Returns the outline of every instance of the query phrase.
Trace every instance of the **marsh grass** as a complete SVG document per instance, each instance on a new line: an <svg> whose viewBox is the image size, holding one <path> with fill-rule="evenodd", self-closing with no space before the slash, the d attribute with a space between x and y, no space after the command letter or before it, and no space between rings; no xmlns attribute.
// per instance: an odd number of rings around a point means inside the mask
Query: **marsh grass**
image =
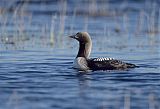
<svg viewBox="0 0 160 109"><path fill-rule="evenodd" d="M95 31L90 32L96 33L101 32L106 39L109 40L108 37L112 37L113 34L119 34L117 36L134 34L133 37L140 34L153 34L148 36L154 38L154 35L160 33L160 10L156 4L156 2L146 3L146 6L138 11L137 18L131 32L129 29L133 24L131 20L130 12L126 12L125 7L128 7L128 3L122 2L120 7L118 7L119 11L115 8L111 8L111 4L107 1L103 0L99 4L97 0L88 0L87 6L81 7L85 10L81 10L79 6L78 8L74 6L71 10L72 14L68 14L69 9L67 0L60 0L58 4L59 8L57 13L53 13L46 16L51 20L46 22L42 19L41 21L34 13L26 11L30 6L29 0L23 0L24 2L16 5L12 10L8 10L12 7L0 7L0 40L2 44L7 45L9 44L17 46L20 42L20 44L29 40L33 40L32 43L36 43L37 38L42 42L39 44L47 45L48 43L52 46L59 45L57 46L62 46L65 39L63 35L74 34L79 31L91 31L90 27L91 23L95 23L90 21L91 19L95 19L98 17L103 17L107 20L102 25L102 29ZM149 94L148 97L149 101L148 106L149 104L149 109L157 109L156 106L160 109L158 102L153 94ZM124 95L124 109L130 109L132 102L130 97L132 96L130 92ZM13 92L9 100L9 106L11 102L15 102L17 107L17 93ZM107 18L111 18L114 23L113 29L110 29L111 26L108 23ZM76 22L76 19L81 16L84 17L84 22L80 23ZM66 22L68 22L68 19L73 19L69 25L69 29L66 28ZM84 24L83 28L77 31L76 25L81 25ZM12 6L16 4L17 0L12 0L9 6ZM41 6L46 5L43 1ZM50 42L44 42L48 40ZM100 43L102 43L101 41L100 39ZM102 9L101 7L102 4Z"/></svg>
<svg viewBox="0 0 160 109"><path fill-rule="evenodd" d="M84 24L83 29L78 31L90 31L90 19L95 17L106 17L106 22L107 24L107 17L109 17L113 18L113 22L115 22L114 29L106 29L106 24L104 24L103 29L104 36L108 35L105 33L114 33L114 32L118 34L124 32L122 33L127 35L135 33L135 36L139 34L159 34L160 22L160 18L159 16L160 10L157 5L155 1L151 2L146 2L144 8L138 10L138 16L134 27L135 29L130 30L129 28L133 25L131 19L130 21L131 17L129 14L132 12L125 10L132 7L128 7L129 5L127 1L121 2L121 4L119 8L112 8L110 2L103 0L101 2L96 0L88 0L87 5L84 5L84 7L82 11L80 7L73 7L73 10L71 10L72 14L69 14L68 2L65 0L60 0L57 4L59 8L60 9L56 12L60 14L52 13L52 15L48 15L49 19L48 24L42 24L44 23L48 23L41 21L36 23L34 18L32 17L35 17L34 13L27 11L29 7L32 2L28 0L21 1L19 4L16 0L14 0L10 3L9 7L4 7L0 8L3 12L1 11L0 17L1 19L1 39L3 39L4 43L8 44L7 42L10 37L9 32L12 36L17 37L12 41L15 43L19 43L16 41L18 38L18 41L22 39L22 40L30 38L30 36L36 36L41 34L47 38L50 37L50 41L51 45L53 45L54 39L57 38L58 42L63 42L64 37L63 39L64 34L71 34L77 32L75 28L78 22L75 22L76 18L80 16L84 16ZM66 29L66 23L70 17L68 16L71 16L72 21L69 25L69 29L70 30ZM39 2L41 2L40 8L43 8L44 5L48 5L43 1L43 2L40 0ZM121 16L123 20L120 20L116 18ZM10 25L14 26L10 30ZM40 31L41 33L36 34L37 31ZM29 32L33 30L32 34ZM34 33L34 29L35 27L35 31ZM38 3L38 1L35 4ZM46 11L47 13L47 8ZM32 24L34 23L35 25ZM40 26L37 25L42 25ZM50 34L47 33L49 32Z"/></svg>

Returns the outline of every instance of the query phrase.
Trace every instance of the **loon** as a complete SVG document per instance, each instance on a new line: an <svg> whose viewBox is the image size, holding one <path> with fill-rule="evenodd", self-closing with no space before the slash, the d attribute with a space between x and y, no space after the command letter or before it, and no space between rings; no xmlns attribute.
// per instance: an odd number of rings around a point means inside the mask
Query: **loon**
<svg viewBox="0 0 160 109"><path fill-rule="evenodd" d="M75 39L79 42L79 50L77 55L74 61L74 68L75 68L79 70L85 71L88 70L124 70L130 68L134 68L137 66L135 65L130 63L126 63L122 61L112 58L89 58L91 51L92 45L92 41L90 35L86 32L79 32L76 34L68 37Z"/></svg>

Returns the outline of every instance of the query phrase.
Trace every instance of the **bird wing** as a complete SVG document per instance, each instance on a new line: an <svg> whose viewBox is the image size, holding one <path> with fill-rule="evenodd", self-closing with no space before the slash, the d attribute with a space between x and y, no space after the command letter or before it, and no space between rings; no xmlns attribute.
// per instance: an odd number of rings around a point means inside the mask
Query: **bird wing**
<svg viewBox="0 0 160 109"><path fill-rule="evenodd" d="M91 69L96 70L113 70L116 69L114 70L119 69L125 69L134 67L134 64L126 63L122 61L112 58L92 58L94 59L89 59L88 61L88 65Z"/></svg>

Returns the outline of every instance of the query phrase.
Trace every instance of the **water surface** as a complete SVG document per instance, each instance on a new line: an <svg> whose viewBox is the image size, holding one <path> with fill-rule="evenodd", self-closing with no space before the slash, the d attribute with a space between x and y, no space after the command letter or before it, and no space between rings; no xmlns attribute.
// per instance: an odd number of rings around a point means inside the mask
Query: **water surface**
<svg viewBox="0 0 160 109"><path fill-rule="evenodd" d="M13 108L18 109L68 109L122 109L126 108L137 109L160 109L160 53L160 36L159 32L150 31L148 24L142 14L143 25L139 25L138 21L140 13L144 11L149 17L148 10L153 10L148 7L149 3L146 1L135 2L131 1L125 2L117 2L115 1L106 3L105 1L93 3L81 1L77 2L71 0L66 2L52 1L48 1L44 2L40 1L23 3L24 2L13 2L10 7L4 0L1 4L2 9L6 10L0 15L1 21L0 58L0 108L5 109L9 109ZM77 53L78 47L78 43L75 41L68 38L67 35L75 34L80 31L88 31L92 37L93 45L91 57L110 57L120 59L126 62L133 63L141 67L127 70L97 71L81 72L73 69L73 61ZM102 10L98 13L89 12L88 5L91 9L96 4L98 9L100 7L105 7L105 12ZM17 13L7 10L11 7L16 10L15 6L21 6ZM83 4L85 8L78 7L77 3ZM106 15L107 5L109 5L108 12L114 12ZM61 6L66 7L66 10L59 8ZM118 7L119 3L122 6ZM158 19L158 24L160 23Z"/></svg>

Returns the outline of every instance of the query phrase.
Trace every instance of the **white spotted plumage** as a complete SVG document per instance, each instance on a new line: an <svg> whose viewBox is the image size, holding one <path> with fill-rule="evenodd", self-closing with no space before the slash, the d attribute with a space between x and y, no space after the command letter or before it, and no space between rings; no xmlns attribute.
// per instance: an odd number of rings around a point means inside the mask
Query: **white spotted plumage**
<svg viewBox="0 0 160 109"><path fill-rule="evenodd" d="M115 58L107 58L104 57L100 58L96 58L92 61L104 61L109 60L113 60Z"/></svg>
<svg viewBox="0 0 160 109"><path fill-rule="evenodd" d="M74 68L76 68L80 70L109 70L120 69L133 68L137 66L135 65L130 63L126 63L113 58L106 58L108 57L104 58L105 57L99 58L91 58L91 59L89 58L90 56L92 45L92 41L90 35L86 32L79 32L75 35L69 36L71 38L76 39L79 43L79 49L78 53L74 62Z"/></svg>

